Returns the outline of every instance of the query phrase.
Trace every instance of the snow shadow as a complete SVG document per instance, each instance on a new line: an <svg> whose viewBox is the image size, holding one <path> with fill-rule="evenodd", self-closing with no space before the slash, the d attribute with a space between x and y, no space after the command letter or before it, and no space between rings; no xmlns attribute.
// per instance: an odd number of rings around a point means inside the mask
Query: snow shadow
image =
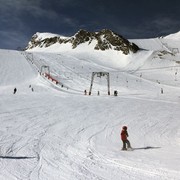
<svg viewBox="0 0 180 180"><path fill-rule="evenodd" d="M137 148L133 148L133 150L143 150L154 149L158 149L162 147L157 147L147 146L145 147Z"/></svg>
<svg viewBox="0 0 180 180"><path fill-rule="evenodd" d="M17 157L19 156L16 157L10 156L0 156L0 159L31 159L36 158L38 157L33 157L21 156Z"/></svg>

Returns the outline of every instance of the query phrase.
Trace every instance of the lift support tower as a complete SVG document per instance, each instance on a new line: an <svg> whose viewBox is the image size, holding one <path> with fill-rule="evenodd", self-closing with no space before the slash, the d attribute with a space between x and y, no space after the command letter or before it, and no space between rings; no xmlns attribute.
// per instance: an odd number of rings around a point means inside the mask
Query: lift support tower
<svg viewBox="0 0 180 180"><path fill-rule="evenodd" d="M101 78L103 76L107 76L107 81L108 91L108 95L110 95L110 83L109 72L92 72L91 83L89 93L89 95L91 95L92 87L93 87L93 83L95 75L98 75L96 76Z"/></svg>

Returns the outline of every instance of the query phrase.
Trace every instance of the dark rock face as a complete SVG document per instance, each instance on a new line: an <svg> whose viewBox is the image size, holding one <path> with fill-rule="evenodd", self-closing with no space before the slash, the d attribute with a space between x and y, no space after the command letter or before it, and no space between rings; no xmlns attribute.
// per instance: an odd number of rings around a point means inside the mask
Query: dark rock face
<svg viewBox="0 0 180 180"><path fill-rule="evenodd" d="M94 40L98 41L94 48L96 50L103 50L111 49L119 51L121 51L126 55L130 53L130 51L134 53L136 53L139 49L139 48L136 44L132 43L131 43L126 39L110 30L106 29L104 29L98 32L89 32L85 30L80 30L73 36L69 38L63 39L59 37L55 37L43 39L44 40L39 40L37 34L33 35L31 40L26 49L31 49L37 46L42 47L48 47L56 43L62 44L63 43L71 43L73 49L75 48L80 44L87 42L89 44Z"/></svg>
<svg viewBox="0 0 180 180"><path fill-rule="evenodd" d="M81 31L78 31L75 35L70 41L72 43L72 47L75 48L80 44L83 43L87 42L91 40L92 40L92 33L89 32L84 30L79 30Z"/></svg>

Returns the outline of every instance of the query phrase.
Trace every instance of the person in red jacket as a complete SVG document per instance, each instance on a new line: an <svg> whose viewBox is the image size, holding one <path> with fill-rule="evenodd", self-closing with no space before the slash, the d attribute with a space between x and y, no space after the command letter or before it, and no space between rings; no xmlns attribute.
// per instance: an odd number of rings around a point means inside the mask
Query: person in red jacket
<svg viewBox="0 0 180 180"><path fill-rule="evenodd" d="M129 140L126 138L128 137L127 126L123 126L122 128L121 135L121 139L123 142L123 146L122 150L127 150L127 148L131 148L131 146ZM127 147L126 149L126 145L127 143Z"/></svg>

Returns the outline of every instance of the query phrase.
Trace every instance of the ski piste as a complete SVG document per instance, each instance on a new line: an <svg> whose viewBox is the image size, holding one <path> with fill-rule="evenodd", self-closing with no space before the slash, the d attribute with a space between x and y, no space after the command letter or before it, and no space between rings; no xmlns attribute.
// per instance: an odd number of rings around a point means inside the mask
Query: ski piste
<svg viewBox="0 0 180 180"><path fill-rule="evenodd" d="M72 52L65 53L61 52L56 53L36 52L31 52L31 56L33 60L33 68L35 63L50 66L51 74L54 77L60 77L60 82L67 86L58 87L40 76L36 72L36 68L31 69L31 66L20 52L8 50L0 50L0 70L2 77L0 80L0 134L1 151L0 166L0 180L23 179L28 179L39 180L37 179L55 180L64 179L68 180L75 179L89 179L93 180L102 179L114 180L121 179L130 180L132 179L137 180L141 179L150 180L170 179L179 180L180 174L180 165L179 161L180 153L180 120L179 122L180 113L179 109L180 105L180 67L176 66L179 63L180 55L165 54L164 52L159 52L156 44L163 39L158 39L148 40L137 40L146 50L150 46L158 51L156 51L139 51L135 60L133 55L129 65L122 71L116 70L123 61L127 62L127 59L123 59L123 55L119 53L115 61L109 57L105 65L103 53L99 57L96 51L92 52L98 56L94 56L89 51L83 54ZM110 72L112 92L117 89L119 95L107 95L107 83L106 79L96 77L91 96L84 95L84 90L89 90L90 84L90 79L92 71L102 71L102 67L105 72ZM119 135L121 128L125 123L129 128L130 139L134 152L121 152L122 144ZM153 56L144 57L144 53L149 53ZM17 88L16 94L12 94L15 87ZM35 89L33 93L29 85ZM163 94L161 94L161 87L164 89ZM111 64L111 69L105 68ZM100 95L96 96L99 89ZM178 44L180 50L180 40ZM161 44L159 48L164 48ZM174 42L171 44L176 47ZM170 41L167 42L170 47ZM68 89L65 87L72 87Z"/></svg>

